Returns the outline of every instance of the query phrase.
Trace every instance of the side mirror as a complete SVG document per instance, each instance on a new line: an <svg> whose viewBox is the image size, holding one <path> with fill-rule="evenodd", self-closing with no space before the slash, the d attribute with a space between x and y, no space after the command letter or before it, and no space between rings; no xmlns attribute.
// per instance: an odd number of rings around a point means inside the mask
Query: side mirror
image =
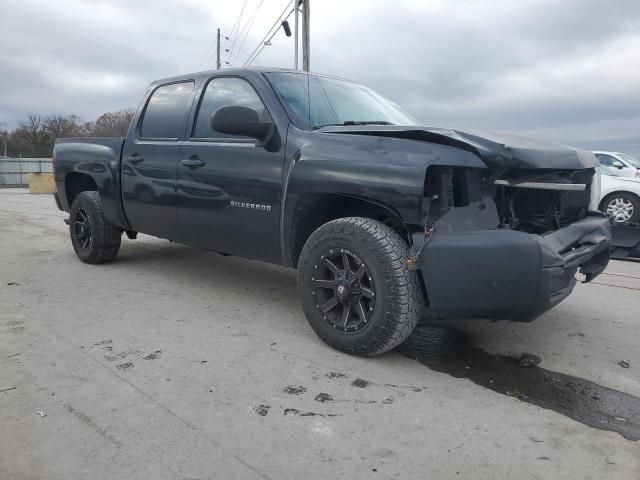
<svg viewBox="0 0 640 480"><path fill-rule="evenodd" d="M210 127L215 131L226 134L250 137L262 142L268 140L273 128L273 123L270 121L261 121L256 111L248 107L236 106L228 106L217 109L212 115L210 121Z"/></svg>
<svg viewBox="0 0 640 480"><path fill-rule="evenodd" d="M612 165L614 167L619 169L623 169L624 168L624 164L618 160L613 160Z"/></svg>

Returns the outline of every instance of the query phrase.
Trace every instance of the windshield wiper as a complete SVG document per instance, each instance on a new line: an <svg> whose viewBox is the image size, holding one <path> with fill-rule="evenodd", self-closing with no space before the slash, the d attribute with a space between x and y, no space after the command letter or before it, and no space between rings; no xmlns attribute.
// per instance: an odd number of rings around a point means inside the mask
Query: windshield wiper
<svg viewBox="0 0 640 480"><path fill-rule="evenodd" d="M394 125L393 123L386 121L375 120L369 121L358 121L348 120L341 123L335 123L329 124L319 125L312 127L313 131L324 127L333 126L344 126L367 125Z"/></svg>

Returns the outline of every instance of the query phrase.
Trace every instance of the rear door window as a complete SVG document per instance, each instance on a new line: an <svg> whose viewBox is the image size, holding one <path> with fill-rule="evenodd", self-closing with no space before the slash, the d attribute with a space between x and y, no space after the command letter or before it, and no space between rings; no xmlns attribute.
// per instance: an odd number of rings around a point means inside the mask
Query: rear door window
<svg viewBox="0 0 640 480"><path fill-rule="evenodd" d="M158 139L176 139L181 137L184 131L188 110L191 104L194 87L194 81L175 83L158 87L152 94L147 104L140 127L140 134L141 138Z"/></svg>

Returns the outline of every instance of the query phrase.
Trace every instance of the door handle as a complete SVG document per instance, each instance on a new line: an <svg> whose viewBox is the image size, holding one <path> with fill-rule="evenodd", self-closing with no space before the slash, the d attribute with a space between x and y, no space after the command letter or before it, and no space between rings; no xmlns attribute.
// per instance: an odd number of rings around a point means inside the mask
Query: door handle
<svg viewBox="0 0 640 480"><path fill-rule="evenodd" d="M124 159L129 163L136 164L140 163L144 161L144 157L137 155L131 155L133 156L128 156Z"/></svg>
<svg viewBox="0 0 640 480"><path fill-rule="evenodd" d="M190 158L192 159L183 159L181 162L182 165L188 167L192 169L200 167L205 165L205 163L203 160Z"/></svg>

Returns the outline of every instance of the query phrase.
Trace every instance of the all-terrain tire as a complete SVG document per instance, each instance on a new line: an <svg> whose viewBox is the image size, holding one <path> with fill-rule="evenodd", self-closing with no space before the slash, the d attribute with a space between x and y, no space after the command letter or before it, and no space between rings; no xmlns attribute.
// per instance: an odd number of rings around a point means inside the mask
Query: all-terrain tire
<svg viewBox="0 0 640 480"><path fill-rule="evenodd" d="M399 345L411 334L418 322L424 306L423 294L416 271L409 270L407 264L409 248L406 242L390 227L372 219L357 217L349 217L335 220L322 225L307 240L302 250L298 265L298 291L306 317L317 335L331 346L346 353L371 356L383 353ZM348 332L338 320L328 320L325 311L321 308L316 286L325 261L333 252L348 252L353 271L366 267L369 280L363 287L373 290L375 285L375 296L367 300L367 310L371 310L370 317ZM327 296L334 294L338 299L338 290L325 286L328 290ZM336 308L352 308L347 300Z"/></svg>
<svg viewBox="0 0 640 480"><path fill-rule="evenodd" d="M113 261L120 249L122 230L105 218L99 193L95 191L85 191L78 194L73 202L70 212L69 226L71 240L76 254L81 261L91 264L99 264Z"/></svg>

